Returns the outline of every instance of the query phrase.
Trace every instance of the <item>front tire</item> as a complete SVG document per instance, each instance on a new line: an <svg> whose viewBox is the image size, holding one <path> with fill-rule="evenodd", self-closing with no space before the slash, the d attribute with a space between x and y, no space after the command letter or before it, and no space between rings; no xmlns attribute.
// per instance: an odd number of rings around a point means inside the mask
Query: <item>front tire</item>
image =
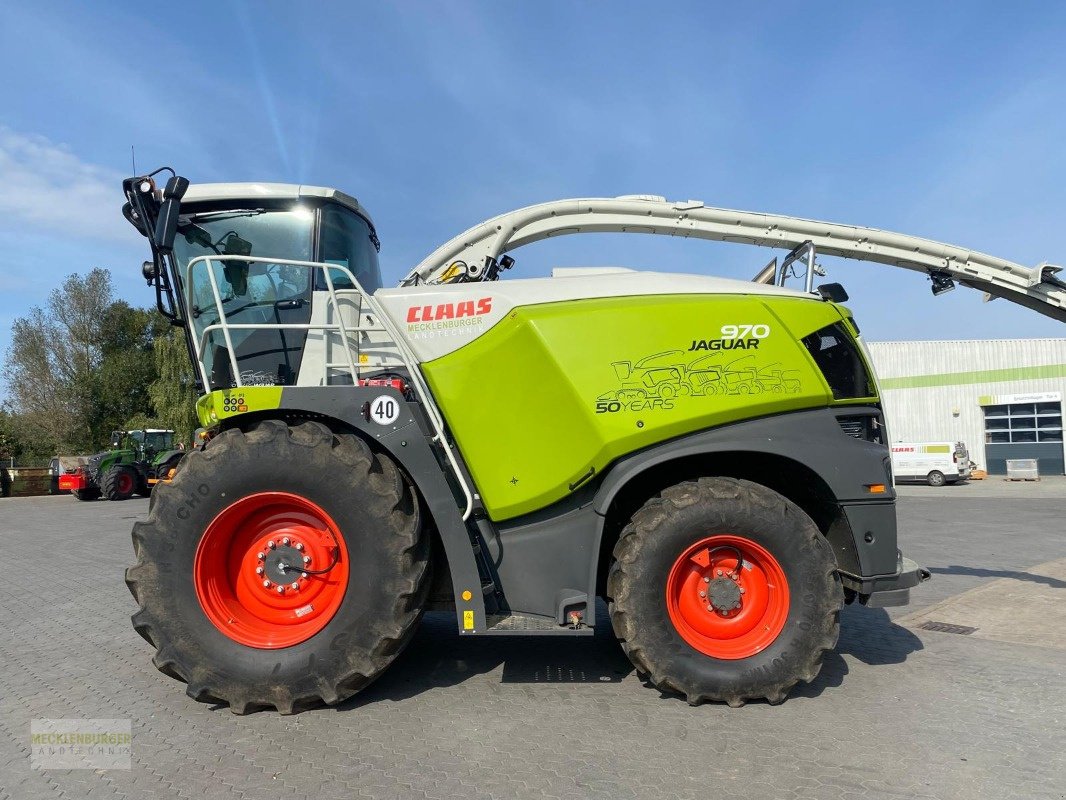
<svg viewBox="0 0 1066 800"><path fill-rule="evenodd" d="M946 482L946 477L942 472L934 470L927 475L927 482L929 486L936 487L944 486Z"/></svg>
<svg viewBox="0 0 1066 800"><path fill-rule="evenodd" d="M649 501L635 514L618 539L608 580L611 622L626 654L657 689L684 695L691 705L714 699L736 707L753 698L780 703L798 681L810 682L818 675L824 654L836 645L843 595L832 550L811 519L792 502L762 485L730 478L704 478L675 485Z"/></svg>
<svg viewBox="0 0 1066 800"><path fill-rule="evenodd" d="M163 672L187 683L187 693L196 700L224 700L236 714L271 707L288 714L321 702L333 705L355 694L376 678L402 650L418 625L429 586L429 539L421 530L418 500L390 458L376 454L356 435L336 435L320 423L306 422L292 427L270 419L245 432L233 428L215 437L205 451L189 453L172 483L160 483L153 490L148 520L134 525L133 540L138 562L126 571L127 584L141 608L133 617L134 628L157 649L153 663Z"/></svg>

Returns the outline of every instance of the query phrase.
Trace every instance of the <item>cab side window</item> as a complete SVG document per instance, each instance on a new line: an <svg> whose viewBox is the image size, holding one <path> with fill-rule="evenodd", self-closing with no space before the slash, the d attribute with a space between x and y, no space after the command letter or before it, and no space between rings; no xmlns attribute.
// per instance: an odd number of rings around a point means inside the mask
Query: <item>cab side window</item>
<svg viewBox="0 0 1066 800"><path fill-rule="evenodd" d="M376 247L371 237L369 225L362 218L347 209L327 204L321 210L320 261L344 267L352 273L364 291L371 293L382 287ZM331 270L330 277L336 288L351 288L351 282L341 270ZM323 291L327 288L323 279L319 276L320 285L315 287Z"/></svg>

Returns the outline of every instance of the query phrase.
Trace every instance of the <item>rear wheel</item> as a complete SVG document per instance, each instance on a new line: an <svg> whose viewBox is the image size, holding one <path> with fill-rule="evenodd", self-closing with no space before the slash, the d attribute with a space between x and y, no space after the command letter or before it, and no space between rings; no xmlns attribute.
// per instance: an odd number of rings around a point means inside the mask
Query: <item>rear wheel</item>
<svg viewBox="0 0 1066 800"><path fill-rule="evenodd" d="M134 469L128 466L117 465L110 468L103 475L101 482L101 488L102 496L109 500L125 500L132 496L137 486L138 477Z"/></svg>
<svg viewBox="0 0 1066 800"><path fill-rule="evenodd" d="M942 472L934 470L927 475L927 485L936 487L943 486L946 482L945 476Z"/></svg>
<svg viewBox="0 0 1066 800"><path fill-rule="evenodd" d="M142 609L132 617L136 630L158 649L153 662L164 672L188 683L187 693L196 699L225 701L236 714L271 706L286 714L320 702L337 703L365 687L389 665L414 633L428 590L429 539L421 531L418 501L391 459L375 454L355 435L336 435L319 423L307 422L291 427L274 420L259 423L249 431L229 430L216 437L205 451L190 453L172 482L154 487L148 520L135 524L133 538L138 563L127 571L127 583Z"/></svg>
<svg viewBox="0 0 1066 800"><path fill-rule="evenodd" d="M843 596L832 550L810 518L794 504L766 487L732 478L705 478L672 486L645 504L621 533L608 581L612 624L628 656L656 687L684 695L692 705L711 699L741 706L748 699L764 698L772 703L782 702L796 682L813 680L819 672L824 653L835 646Z"/></svg>

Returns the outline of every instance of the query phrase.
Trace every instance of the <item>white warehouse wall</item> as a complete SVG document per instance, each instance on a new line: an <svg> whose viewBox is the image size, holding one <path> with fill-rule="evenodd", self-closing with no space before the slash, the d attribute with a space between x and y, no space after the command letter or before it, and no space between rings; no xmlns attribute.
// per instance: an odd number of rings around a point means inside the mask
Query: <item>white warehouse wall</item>
<svg viewBox="0 0 1066 800"><path fill-rule="evenodd" d="M978 466L986 467L984 416L979 400L980 396L1059 392L1066 399L1066 339L1017 339L1013 340L917 341L867 343L880 382L891 441L964 441Z"/></svg>

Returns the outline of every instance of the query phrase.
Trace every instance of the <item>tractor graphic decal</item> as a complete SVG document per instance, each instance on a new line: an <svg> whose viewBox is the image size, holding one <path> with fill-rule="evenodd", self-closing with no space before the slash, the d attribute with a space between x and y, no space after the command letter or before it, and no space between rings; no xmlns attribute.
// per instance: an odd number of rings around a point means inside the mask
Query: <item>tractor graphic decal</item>
<svg viewBox="0 0 1066 800"><path fill-rule="evenodd" d="M719 395L737 395L771 393L778 394L797 394L802 389L797 370L786 370L777 362L760 366L755 355L747 355L727 362L719 352L689 361L683 350L670 350L647 356L635 361L614 361L611 365L619 382L618 386L600 396L598 400L615 400L624 404L655 399L669 401L683 397L705 397Z"/></svg>

